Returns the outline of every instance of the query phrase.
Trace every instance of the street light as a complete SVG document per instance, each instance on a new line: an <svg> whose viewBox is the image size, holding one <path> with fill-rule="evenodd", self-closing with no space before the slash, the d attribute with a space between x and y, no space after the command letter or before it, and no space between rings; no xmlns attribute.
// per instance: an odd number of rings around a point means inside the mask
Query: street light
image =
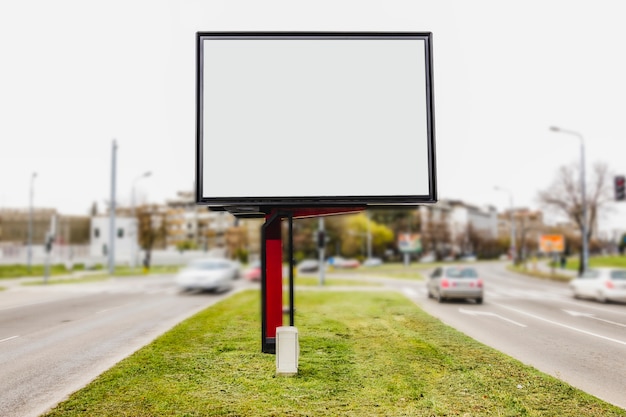
<svg viewBox="0 0 626 417"><path fill-rule="evenodd" d="M28 272L31 273L32 259L32 250L33 228L33 207L34 185L34 181L38 173L33 172L31 176L30 185L29 210L28 236L28 243L27 258Z"/></svg>
<svg viewBox="0 0 626 417"><path fill-rule="evenodd" d="M579 132L572 131L553 126L549 129L554 132L569 134L578 137L580 141L580 151L581 155L580 164L580 180L581 194L582 202L581 200L582 222L582 272L586 271L588 263L588 248L587 225L587 207L585 185L585 151L584 138Z"/></svg>
<svg viewBox="0 0 626 417"><path fill-rule="evenodd" d="M498 191L502 191L509 194L510 204L510 211L511 233L510 250L514 263L517 257L516 254L516 234L515 225L514 210L513 195L511 191L507 189L501 187L495 186L494 189Z"/></svg>
<svg viewBox="0 0 626 417"><path fill-rule="evenodd" d="M132 184L131 201L131 214L133 229L133 236L131 240L131 267L133 270L136 266L136 253L138 234L138 229L135 214L135 184L141 179L149 177L152 174L149 170L133 180Z"/></svg>

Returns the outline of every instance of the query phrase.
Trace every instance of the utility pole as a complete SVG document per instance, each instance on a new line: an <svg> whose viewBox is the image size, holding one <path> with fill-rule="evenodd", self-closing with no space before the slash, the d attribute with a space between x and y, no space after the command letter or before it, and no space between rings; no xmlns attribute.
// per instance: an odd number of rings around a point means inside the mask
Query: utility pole
<svg viewBox="0 0 626 417"><path fill-rule="evenodd" d="M27 259L28 272L30 273L32 268L32 251L33 229L33 210L34 188L34 181L38 173L33 172L31 176L30 185L29 210L28 236L28 240Z"/></svg>
<svg viewBox="0 0 626 417"><path fill-rule="evenodd" d="M115 229L116 194L116 164L117 144L115 138L112 143L111 171L110 200L109 244L108 261L108 270L110 275L113 275L115 271L115 240L116 236Z"/></svg>
<svg viewBox="0 0 626 417"><path fill-rule="evenodd" d="M586 195L585 152L585 142L583 136L579 132L564 129L554 126L549 129L554 132L558 132L576 136L580 141L580 178L581 200L581 213L582 217L581 221L582 225L581 229L582 239L582 251L580 273L584 273L587 269L589 256L588 241L587 207Z"/></svg>

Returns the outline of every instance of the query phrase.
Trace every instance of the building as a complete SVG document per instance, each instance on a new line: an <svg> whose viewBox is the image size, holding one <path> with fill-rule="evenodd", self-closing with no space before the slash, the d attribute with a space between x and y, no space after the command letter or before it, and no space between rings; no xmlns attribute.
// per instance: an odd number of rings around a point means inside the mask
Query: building
<svg viewBox="0 0 626 417"><path fill-rule="evenodd" d="M116 263L130 262L133 252L134 232L137 226L137 220L130 217L115 216L115 239L114 244ZM96 216L91 219L91 231L90 256L97 259L101 257L105 265L110 251L110 216Z"/></svg>
<svg viewBox="0 0 626 417"><path fill-rule="evenodd" d="M90 235L90 218L86 216L63 215L51 208L33 208L32 215L32 230L31 239L34 261L41 262L45 253L44 248L47 236L52 232L53 236L52 254L54 259L79 257L86 256L88 248ZM29 232L31 213L29 209L6 209L0 209L0 257L5 261L25 262L29 240Z"/></svg>
<svg viewBox="0 0 626 417"><path fill-rule="evenodd" d="M260 258L260 230L264 219L237 219L227 212L223 211L212 211L203 206L198 206L195 202L194 192L188 191L182 191L177 193L177 197L166 201L167 213L167 248L177 248L196 249L206 251L216 249L222 249L227 256L232 257L239 255L248 255L248 258L254 260Z"/></svg>
<svg viewBox="0 0 626 417"><path fill-rule="evenodd" d="M492 206L481 207L464 203L458 200L441 200L435 205L423 205L419 209L422 239L422 244L425 251L434 251L443 256L454 256L474 252L474 241L478 238L485 240L495 240L498 235L498 218L496 209Z"/></svg>

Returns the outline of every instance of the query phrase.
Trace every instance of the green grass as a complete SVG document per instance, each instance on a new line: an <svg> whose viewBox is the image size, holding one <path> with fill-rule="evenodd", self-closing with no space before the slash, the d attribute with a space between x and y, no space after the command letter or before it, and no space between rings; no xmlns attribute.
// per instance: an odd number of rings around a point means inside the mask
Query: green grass
<svg viewBox="0 0 626 417"><path fill-rule="evenodd" d="M526 268L522 265L516 266L509 266L507 268L512 271L540 278L564 281L568 282L573 278L569 275L559 274L560 266L556 266L554 275L553 273L533 270L531 266ZM600 267L607 267L626 268L626 256L591 256L588 261L589 268ZM573 256L567 259L566 269L572 271L578 271L579 265L579 257ZM544 260L539 260L539 262L546 262L545 258ZM533 265L530 261L529 265Z"/></svg>
<svg viewBox="0 0 626 417"><path fill-rule="evenodd" d="M609 267L626 268L626 256L621 256L593 256L589 257L588 262L589 267ZM574 270L578 270L579 264L579 257L569 257L567 264L567 269Z"/></svg>
<svg viewBox="0 0 626 417"><path fill-rule="evenodd" d="M83 276L75 278L62 278L58 279L50 278L45 282L43 278L36 280L30 281L26 281L21 283L22 286L32 286L49 285L68 284L91 283L100 281L104 281L110 279L110 276L106 275L99 275Z"/></svg>
<svg viewBox="0 0 626 417"><path fill-rule="evenodd" d="M383 284L365 282L356 280L343 279L326 275L324 282L324 286L378 286ZM295 286L303 286L307 287L312 286L320 286L319 277L305 276L296 276L294 283ZM283 277L283 281L284 285L288 285L288 277Z"/></svg>
<svg viewBox="0 0 626 417"><path fill-rule="evenodd" d="M300 359L298 376L290 377L275 377L275 356L260 353L259 291L247 291L233 296L185 321L103 374L48 413L48 417L75 416L430 416L625 416L626 411L616 408L477 342L434 319L399 294L388 292L371 293L367 292L338 293L313 291L303 292L296 299L296 322L300 335Z"/></svg>
<svg viewBox="0 0 626 417"><path fill-rule="evenodd" d="M432 268L434 264L425 264L413 263L408 266L405 266L401 263L386 263L375 267L364 267L362 266L356 269L334 269L328 271L328 276L346 274L357 274L360 276L367 276L378 277L382 276L392 278L406 279L419 280L423 280L423 274L424 269Z"/></svg>
<svg viewBox="0 0 626 417"><path fill-rule="evenodd" d="M561 274L558 273L559 268L555 268L555 273L541 271L539 270L535 270L531 267L526 267L523 265L507 265L507 270L514 272L519 273L537 278L559 281L564 282L568 282L572 280L572 276Z"/></svg>
<svg viewBox="0 0 626 417"><path fill-rule="evenodd" d="M45 283L43 279L23 282L21 285L27 286L50 285L67 284L90 283L100 281L104 281L110 279L112 276L105 272L80 276L69 276L62 278L49 278ZM114 277L124 277L141 276L145 274L142 268L116 267ZM179 270L179 266L154 266L148 272L148 274L170 274L175 273Z"/></svg>
<svg viewBox="0 0 626 417"><path fill-rule="evenodd" d="M0 279L4 279L26 277L42 277L45 272L45 265L32 265L29 273L27 265L19 264L9 264L7 265L0 265ZM84 271L84 264L74 264L72 271L68 271L64 264L54 264L50 266L50 275L61 275L70 273L73 271ZM97 267L101 269L101 266Z"/></svg>
<svg viewBox="0 0 626 417"><path fill-rule="evenodd" d="M116 266L114 275L119 277L126 276L131 276L144 275L143 267L139 267L133 268L125 266ZM177 265L154 265L149 268L148 273L151 274L170 274L177 273L181 267Z"/></svg>

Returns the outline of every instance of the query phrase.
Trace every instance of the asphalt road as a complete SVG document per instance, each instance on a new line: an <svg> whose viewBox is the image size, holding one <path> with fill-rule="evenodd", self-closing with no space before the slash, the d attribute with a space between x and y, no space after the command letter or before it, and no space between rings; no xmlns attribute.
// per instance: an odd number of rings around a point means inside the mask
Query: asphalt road
<svg viewBox="0 0 626 417"><path fill-rule="evenodd" d="M9 289L0 293L0 417L21 417L38 416L118 362L186 318L224 298L227 294L194 293L181 295L173 283L172 276L149 276L137 278L119 278L99 283L32 286L11 285ZM238 287L249 285L242 280L237 283Z"/></svg>
<svg viewBox="0 0 626 417"><path fill-rule="evenodd" d="M565 283L541 280L506 271L504 263L475 263L485 283L484 303L480 306L471 301L449 301L441 304L433 299L428 299L424 283L409 285L395 282L393 285L399 288L426 311L451 326L474 338L548 374L556 377L599 398L626 409L626 304L602 304L595 301L577 300L572 297Z"/></svg>
<svg viewBox="0 0 626 417"><path fill-rule="evenodd" d="M123 278L100 283L33 287L14 286L0 294L0 416L38 416L118 362L186 318L220 300L229 294L179 294L169 275L136 278ZM572 299L566 284L529 278L506 271L503 263L476 263L486 286L484 303L480 305L467 301L439 303L427 298L425 283L406 280L385 280L385 284L402 292L429 313L477 340L557 378L622 408L626 406L626 304L608 304ZM241 280L237 287L246 287L250 285Z"/></svg>

